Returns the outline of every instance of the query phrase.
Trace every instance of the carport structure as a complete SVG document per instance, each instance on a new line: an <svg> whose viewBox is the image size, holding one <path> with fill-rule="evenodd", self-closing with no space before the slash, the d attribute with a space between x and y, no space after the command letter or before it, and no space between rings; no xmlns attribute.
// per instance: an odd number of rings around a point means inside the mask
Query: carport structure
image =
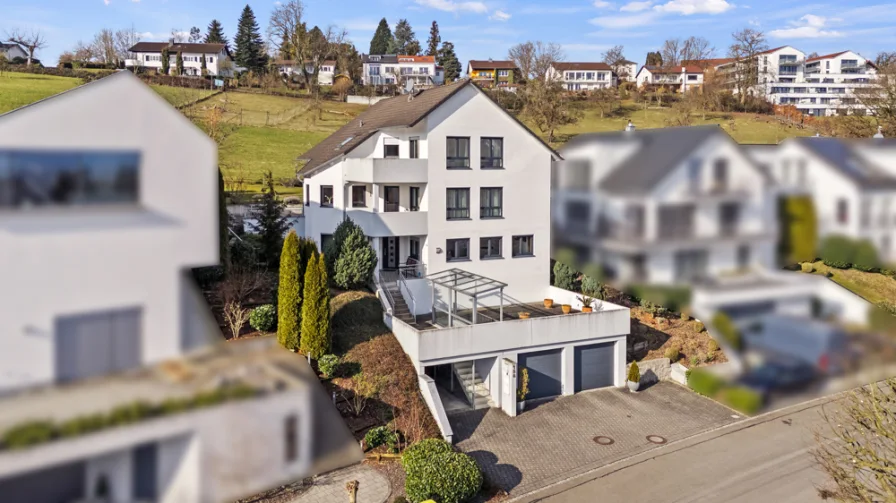
<svg viewBox="0 0 896 503"><path fill-rule="evenodd" d="M426 276L430 283L432 290L432 303L431 310L433 322L437 319L436 313L444 313L447 317L447 326L465 325L504 320L504 288L508 286L507 284L481 275L455 268L453 268ZM479 312L479 308L483 306L481 299L486 296L493 296L497 292L500 300L497 320ZM437 298L436 289L437 285L448 290L448 298L445 304L435 302ZM458 310L458 294L467 297L471 300L471 309ZM462 315L460 311L470 311L469 319Z"/></svg>

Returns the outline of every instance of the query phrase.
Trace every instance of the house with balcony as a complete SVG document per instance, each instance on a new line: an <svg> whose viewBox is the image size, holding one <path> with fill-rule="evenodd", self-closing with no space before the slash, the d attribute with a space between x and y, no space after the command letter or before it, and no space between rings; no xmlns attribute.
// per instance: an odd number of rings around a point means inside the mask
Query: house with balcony
<svg viewBox="0 0 896 503"><path fill-rule="evenodd" d="M305 375L304 361L268 340L222 344L220 330L190 271L219 263L217 157L216 143L130 72L121 72L0 116L0 277L10 293L0 305L0 499L7 501L233 501L308 475L316 467L310 400L319 383ZM44 433L31 437L9 433L24 428ZM358 449L345 430L343 449Z"/></svg>
<svg viewBox="0 0 896 503"><path fill-rule="evenodd" d="M777 237L776 206L767 186L767 176L718 125L639 130L630 125L624 132L579 134L562 148L563 161L555 166L553 205L555 248L573 249L581 262L600 264L608 278L623 284L689 285L726 274L773 267Z"/></svg>
<svg viewBox="0 0 896 503"><path fill-rule="evenodd" d="M505 60L470 60L467 67L467 77L471 79L478 85L483 88L498 88L512 91L516 89L519 83L524 77L517 66L513 61Z"/></svg>
<svg viewBox="0 0 896 503"><path fill-rule="evenodd" d="M671 91L683 93L693 89L697 89L702 86L704 75L703 69L699 66L695 65L664 67L645 65L638 72L635 77L636 86L640 89L651 90L662 87Z"/></svg>
<svg viewBox="0 0 896 503"><path fill-rule="evenodd" d="M184 76L203 76L203 64L207 75L214 76L233 77L235 69L234 64L225 44L155 42L139 42L129 49L129 57L125 61L125 67L134 70L141 70L152 69L160 72L162 68L162 50L168 49L170 74L174 75L178 53L183 57Z"/></svg>
<svg viewBox="0 0 896 503"><path fill-rule="evenodd" d="M384 85L395 85L404 87L411 83L418 89L426 88L444 84L444 70L440 71L433 56L401 55L362 55L362 84L379 86Z"/></svg>
<svg viewBox="0 0 896 503"><path fill-rule="evenodd" d="M319 65L317 81L319 85L333 85L334 79L336 68L336 60L325 60ZM280 74L289 78L294 74L303 78L304 74L300 65L295 60L276 60L275 63ZM305 71L312 75L314 71L314 65L310 60L305 63Z"/></svg>
<svg viewBox="0 0 896 503"><path fill-rule="evenodd" d="M522 367L528 369L532 401L596 387L624 385L628 309L603 302L588 314L573 293L550 286L550 167L560 156L495 102L471 80L466 80L381 101L300 157L307 161L300 173L304 183L306 236L324 245L344 218L350 218L363 228L377 254L376 284L385 312L384 318L418 371L422 393L447 439L452 435L444 410L498 406L512 416L516 414L516 391ZM571 314L563 314L560 304L567 304ZM554 300L554 307L545 307L545 298Z"/></svg>
<svg viewBox="0 0 896 503"><path fill-rule="evenodd" d="M567 91L588 91L615 87L617 83L612 67L603 62L556 62L551 65L546 78L559 81Z"/></svg>

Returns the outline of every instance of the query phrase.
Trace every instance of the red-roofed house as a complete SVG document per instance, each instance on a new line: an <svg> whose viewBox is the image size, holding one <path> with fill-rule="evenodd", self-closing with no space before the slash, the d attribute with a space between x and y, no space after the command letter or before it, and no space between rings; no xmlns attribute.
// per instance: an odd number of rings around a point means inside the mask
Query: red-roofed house
<svg viewBox="0 0 896 503"><path fill-rule="evenodd" d="M367 85L396 85L403 86L410 82L419 88L428 87L434 85L440 85L444 83L444 70L436 64L435 58L431 56L403 55L362 55L362 84Z"/></svg>

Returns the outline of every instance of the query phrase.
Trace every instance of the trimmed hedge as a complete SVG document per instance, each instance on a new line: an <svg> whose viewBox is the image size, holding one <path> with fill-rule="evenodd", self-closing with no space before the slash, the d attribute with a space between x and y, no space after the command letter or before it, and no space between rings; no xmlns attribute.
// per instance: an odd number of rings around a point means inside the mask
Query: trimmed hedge
<svg viewBox="0 0 896 503"><path fill-rule="evenodd" d="M780 227L780 249L781 255L785 262L791 264L814 261L816 252L817 242L816 232L817 224L813 201L810 196L789 196L781 199L779 203Z"/></svg>
<svg viewBox="0 0 896 503"><path fill-rule="evenodd" d="M430 499L443 503L461 503L468 500L477 494L482 487L483 479L481 471L472 458L464 453L456 452L451 445L440 439L426 439L408 448L402 457L402 465L406 473L405 491L411 501L418 503Z"/></svg>
<svg viewBox="0 0 896 503"><path fill-rule="evenodd" d="M722 389L719 394L719 400L733 409L748 415L754 414L760 410L763 400L761 395L755 391L746 387L739 386L737 387L731 387Z"/></svg>
<svg viewBox="0 0 896 503"><path fill-rule="evenodd" d="M277 318L275 306L268 304L254 308L251 313L249 321L251 327L260 332L272 332L276 326Z"/></svg>
<svg viewBox="0 0 896 503"><path fill-rule="evenodd" d="M848 269L854 267L859 270L870 272L878 272L880 264L876 249L872 243L867 240L853 240L845 236L835 235L827 237L823 240L819 254L824 264L830 267L841 269Z"/></svg>
<svg viewBox="0 0 896 503"><path fill-rule="evenodd" d="M687 377L687 381L688 385L691 389L699 394L709 397L714 397L724 386L724 381L720 378L704 370L698 369L690 369L690 373Z"/></svg>

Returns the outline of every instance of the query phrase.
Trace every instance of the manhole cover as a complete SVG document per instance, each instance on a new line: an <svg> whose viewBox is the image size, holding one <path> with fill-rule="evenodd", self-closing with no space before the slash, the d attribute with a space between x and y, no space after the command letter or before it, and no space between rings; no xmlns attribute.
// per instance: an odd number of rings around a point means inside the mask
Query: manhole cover
<svg viewBox="0 0 896 503"><path fill-rule="evenodd" d="M665 438L657 435L649 435L645 438L650 442L656 444L664 444L668 441Z"/></svg>
<svg viewBox="0 0 896 503"><path fill-rule="evenodd" d="M614 443L614 441L612 438L604 436L597 436L593 438L594 442L600 445L610 445Z"/></svg>

